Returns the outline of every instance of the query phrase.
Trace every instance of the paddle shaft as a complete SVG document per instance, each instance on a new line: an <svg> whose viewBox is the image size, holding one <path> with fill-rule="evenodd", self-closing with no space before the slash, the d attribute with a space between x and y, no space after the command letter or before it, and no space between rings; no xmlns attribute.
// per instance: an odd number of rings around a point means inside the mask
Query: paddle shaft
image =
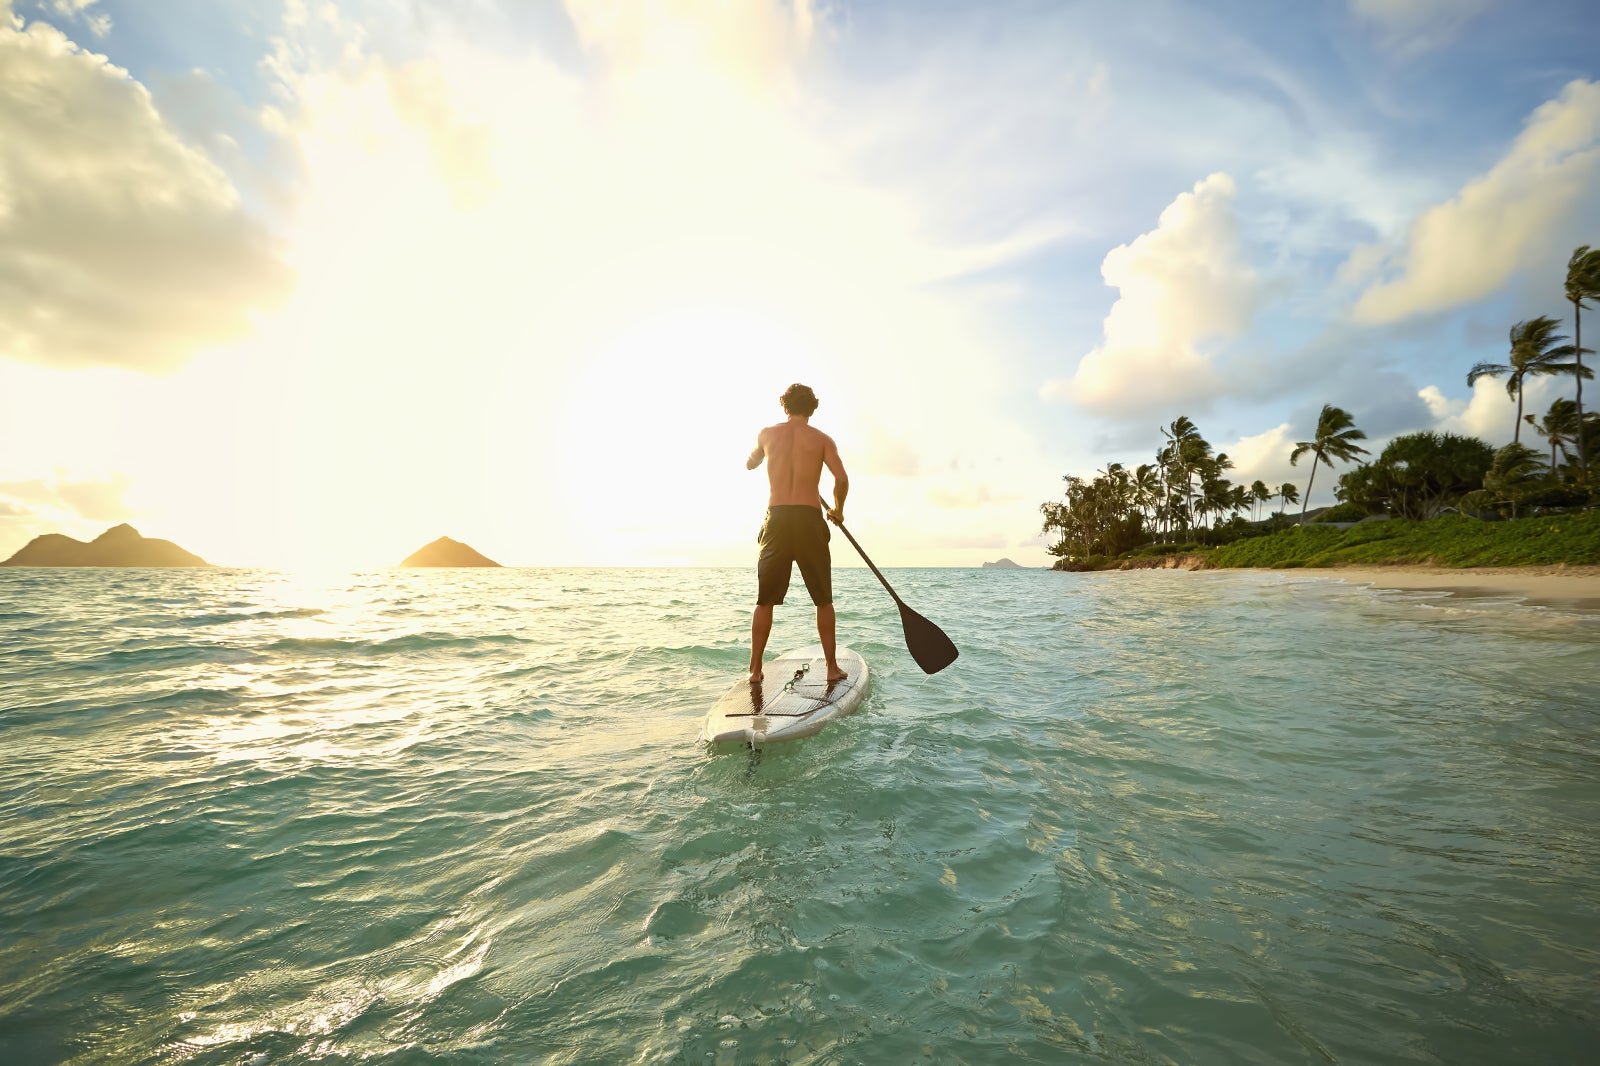
<svg viewBox="0 0 1600 1066"><path fill-rule="evenodd" d="M880 582L898 605L904 606L902 600L846 527L840 521L835 523L844 534ZM828 510L825 499L822 503L825 516Z"/></svg>
<svg viewBox="0 0 1600 1066"><path fill-rule="evenodd" d="M936 673L948 666L958 658L960 652L943 630L907 606L841 521L835 521L837 525L894 601L899 611L908 651L921 669L928 674ZM825 515L828 509L826 501L819 496Z"/></svg>

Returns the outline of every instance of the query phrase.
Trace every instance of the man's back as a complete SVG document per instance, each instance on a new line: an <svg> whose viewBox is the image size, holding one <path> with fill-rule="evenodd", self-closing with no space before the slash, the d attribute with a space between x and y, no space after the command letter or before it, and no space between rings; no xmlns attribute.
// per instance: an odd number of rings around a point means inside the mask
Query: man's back
<svg viewBox="0 0 1600 1066"><path fill-rule="evenodd" d="M842 470L833 440L826 434L800 420L791 420L764 428L758 435L759 448L767 460L769 481L769 506L801 505L814 506L819 502L820 472L826 463L838 475Z"/></svg>

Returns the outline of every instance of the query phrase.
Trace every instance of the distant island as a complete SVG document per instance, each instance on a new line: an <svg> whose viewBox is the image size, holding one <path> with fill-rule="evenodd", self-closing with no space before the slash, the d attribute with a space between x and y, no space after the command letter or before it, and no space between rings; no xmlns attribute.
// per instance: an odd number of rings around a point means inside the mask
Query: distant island
<svg viewBox="0 0 1600 1066"><path fill-rule="evenodd" d="M409 556L398 565L402 567L498 567L502 565L483 555L467 545L448 537L440 537Z"/></svg>
<svg viewBox="0 0 1600 1066"><path fill-rule="evenodd" d="M1007 557L1003 557L995 562L983 562L980 568L989 569L1019 569L1026 568Z"/></svg>
<svg viewBox="0 0 1600 1066"><path fill-rule="evenodd" d="M131 525L124 523L113 527L88 543L60 534L45 534L37 537L0 565L39 567L206 567L212 564L167 540L142 537Z"/></svg>

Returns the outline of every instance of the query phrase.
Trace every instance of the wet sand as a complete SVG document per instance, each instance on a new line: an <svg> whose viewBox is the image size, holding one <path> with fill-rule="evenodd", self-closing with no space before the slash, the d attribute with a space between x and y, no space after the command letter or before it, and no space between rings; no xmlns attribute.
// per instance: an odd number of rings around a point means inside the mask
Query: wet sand
<svg viewBox="0 0 1600 1066"><path fill-rule="evenodd" d="M1468 597L1516 597L1528 604L1573 609L1600 611L1600 566L1556 566L1449 568L1418 566L1306 568L1298 572L1342 580L1354 584L1368 584L1376 588L1412 591L1442 592Z"/></svg>

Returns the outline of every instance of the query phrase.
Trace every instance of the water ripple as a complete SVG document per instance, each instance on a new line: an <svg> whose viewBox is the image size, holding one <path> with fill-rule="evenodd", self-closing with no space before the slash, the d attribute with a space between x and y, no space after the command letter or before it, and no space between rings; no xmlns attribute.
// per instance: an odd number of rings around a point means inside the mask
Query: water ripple
<svg viewBox="0 0 1600 1066"><path fill-rule="evenodd" d="M1578 1061L1594 1043L1593 974L1600 965L1600 727L1591 710L1600 672L1595 616L1345 587L1301 575L897 571L895 586L962 646L957 665L928 679L905 656L895 609L864 570L838 574L840 631L874 663L875 684L861 713L794 747L712 754L693 744L698 718L744 664L750 582L746 571L372 571L311 582L265 571L0 571L1 912L9 937L0 961L0 1061L26 1063L1079 1061L1216 1063ZM811 642L805 609L780 609L774 648Z"/></svg>

